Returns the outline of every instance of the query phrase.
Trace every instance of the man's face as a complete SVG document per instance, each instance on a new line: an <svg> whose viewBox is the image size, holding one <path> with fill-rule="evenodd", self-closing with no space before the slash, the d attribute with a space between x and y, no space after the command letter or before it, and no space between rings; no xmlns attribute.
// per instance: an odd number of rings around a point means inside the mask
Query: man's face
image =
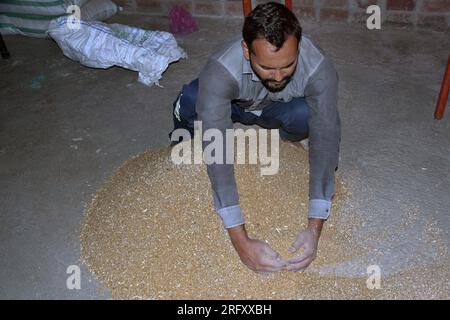
<svg viewBox="0 0 450 320"><path fill-rule="evenodd" d="M250 61L251 66L254 72L260 79L264 86L271 92L278 92L283 90L287 85L296 69L298 57L298 42L296 37L290 34L287 38L282 47L276 52L276 48L264 39L257 39L252 42L252 50L251 52L243 40L242 45L245 58Z"/></svg>

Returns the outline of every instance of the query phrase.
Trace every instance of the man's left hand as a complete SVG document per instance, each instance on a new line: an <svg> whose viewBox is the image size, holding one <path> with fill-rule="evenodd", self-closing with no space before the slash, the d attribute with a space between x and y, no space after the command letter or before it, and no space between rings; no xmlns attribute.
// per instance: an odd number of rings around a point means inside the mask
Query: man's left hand
<svg viewBox="0 0 450 320"><path fill-rule="evenodd" d="M296 239L292 245L289 249L290 252L294 253L302 249L296 257L285 260L291 265L287 265L287 270L298 271L304 271L312 262L316 257L318 244L322 227L324 220L318 219L309 219L308 228L299 233Z"/></svg>

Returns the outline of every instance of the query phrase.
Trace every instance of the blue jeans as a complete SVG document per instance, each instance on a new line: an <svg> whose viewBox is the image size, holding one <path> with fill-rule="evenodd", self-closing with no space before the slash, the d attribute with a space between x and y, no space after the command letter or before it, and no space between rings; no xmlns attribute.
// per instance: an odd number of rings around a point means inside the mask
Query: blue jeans
<svg viewBox="0 0 450 320"><path fill-rule="evenodd" d="M308 107L304 97L299 97L285 103L277 101L272 103L263 109L262 114L258 116L231 102L232 113L231 116L233 122L239 122L246 125L253 125L255 124L267 129L279 129L280 136L283 140L298 141L308 137L308 118L309 114ZM198 79L194 79L189 85L184 85L180 94L173 104L174 111L179 97L181 94L179 114L181 121L174 116L174 130L180 128L184 128L189 130L193 137L194 129L194 123L197 119L196 104L198 89Z"/></svg>

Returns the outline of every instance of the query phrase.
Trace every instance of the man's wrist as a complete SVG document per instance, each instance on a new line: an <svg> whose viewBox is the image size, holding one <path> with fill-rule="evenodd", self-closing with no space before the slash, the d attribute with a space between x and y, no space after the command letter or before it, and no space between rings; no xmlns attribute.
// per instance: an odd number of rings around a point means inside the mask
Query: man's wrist
<svg viewBox="0 0 450 320"><path fill-rule="evenodd" d="M235 227L229 228L227 230L230 237L231 241L235 247L239 247L246 243L249 239L247 233L245 229L245 224L243 224Z"/></svg>
<svg viewBox="0 0 450 320"><path fill-rule="evenodd" d="M312 230L317 237L320 237L321 232L325 221L324 219L314 218L308 218L308 229Z"/></svg>

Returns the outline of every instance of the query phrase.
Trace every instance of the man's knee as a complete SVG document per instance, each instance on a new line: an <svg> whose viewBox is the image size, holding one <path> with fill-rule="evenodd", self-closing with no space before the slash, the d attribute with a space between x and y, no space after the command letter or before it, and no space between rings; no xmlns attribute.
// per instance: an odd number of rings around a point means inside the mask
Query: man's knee
<svg viewBox="0 0 450 320"><path fill-rule="evenodd" d="M308 132L308 125L309 111L308 106L305 99L296 99L297 101L291 105L286 114L282 122L283 122L282 127L286 130L290 132L294 132L303 133Z"/></svg>
<svg viewBox="0 0 450 320"><path fill-rule="evenodd" d="M198 79L192 81L188 85L184 85L182 91L181 91L179 111L180 116L183 120L190 121L190 122L196 120L197 116L195 108L197 99L198 91Z"/></svg>
<svg viewBox="0 0 450 320"><path fill-rule="evenodd" d="M196 79L187 85L184 85L181 91L173 103L173 118L174 128L169 134L169 138L172 142L172 146L173 145L182 141L182 136L177 140L172 140L172 135L175 130L179 129L183 129L188 130L192 137L194 133L194 122L197 118L196 108L195 110L198 88L198 79Z"/></svg>

